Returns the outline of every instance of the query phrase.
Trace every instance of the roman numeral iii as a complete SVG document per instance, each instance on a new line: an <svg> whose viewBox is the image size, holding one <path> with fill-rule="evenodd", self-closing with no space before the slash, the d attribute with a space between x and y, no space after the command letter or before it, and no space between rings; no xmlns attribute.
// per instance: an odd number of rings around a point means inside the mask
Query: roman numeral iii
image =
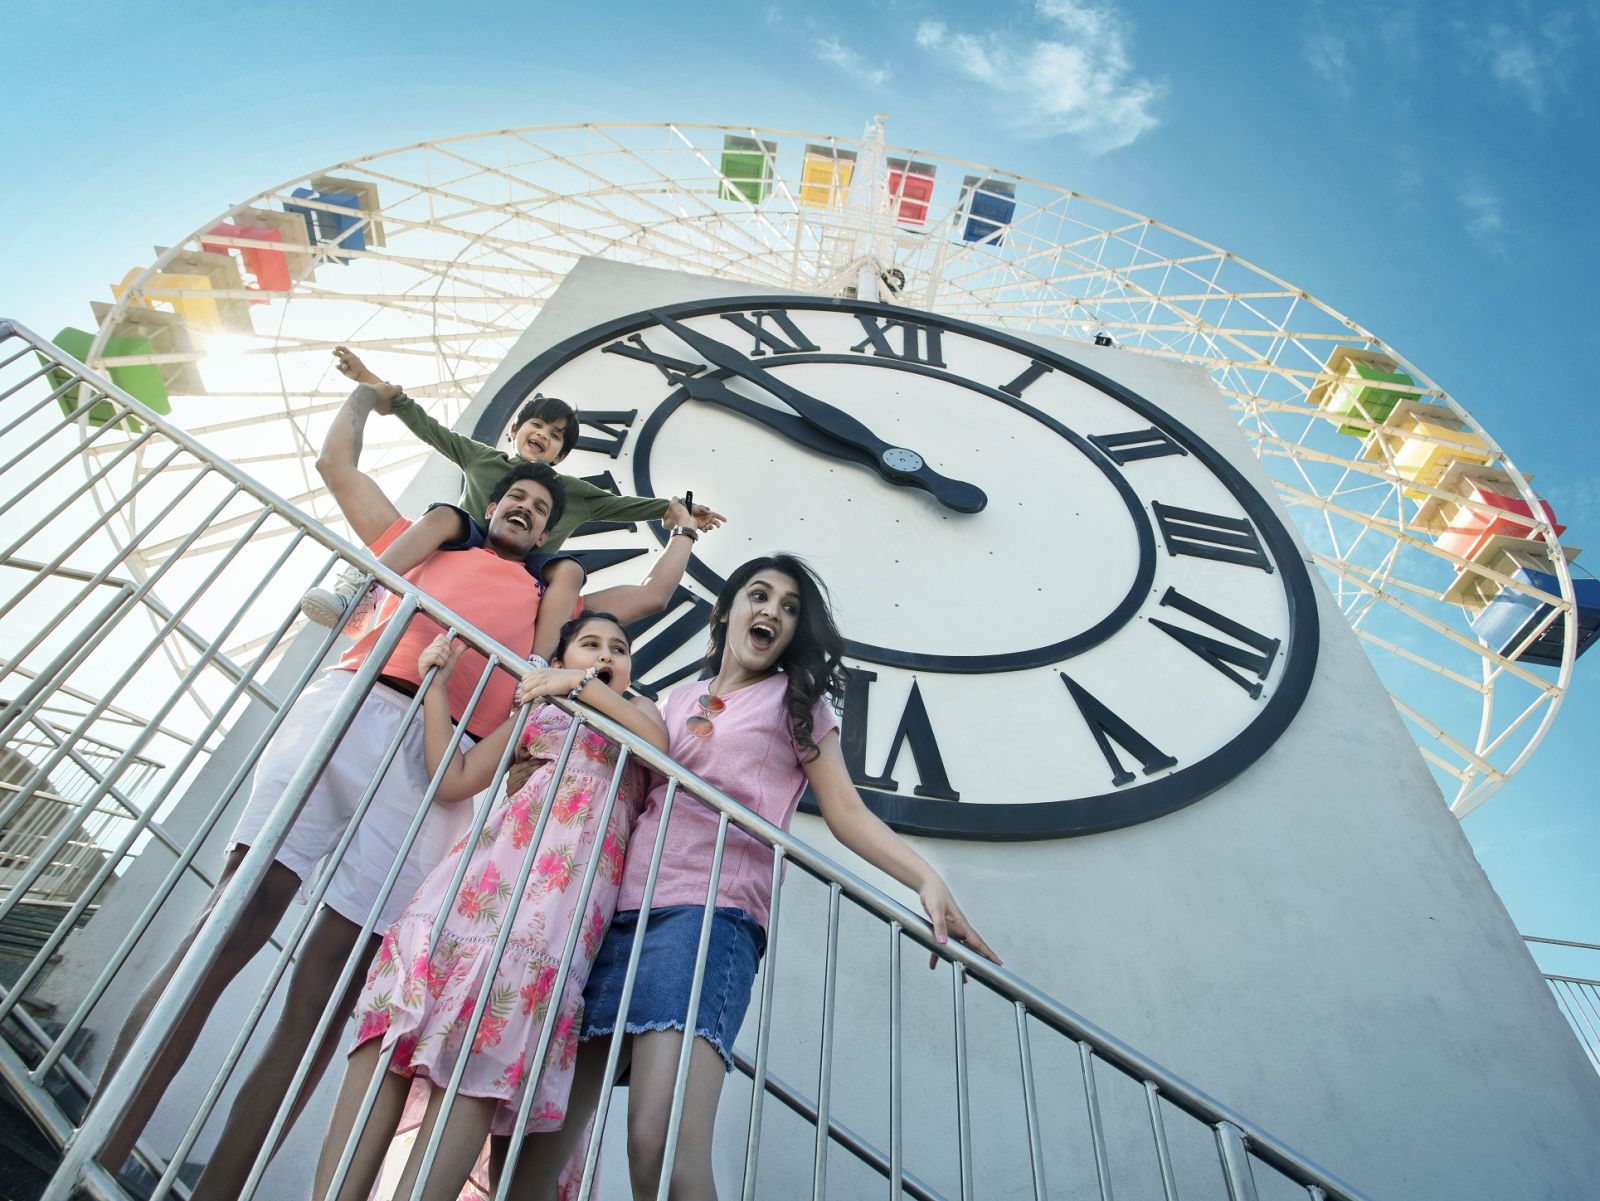
<svg viewBox="0 0 1600 1201"><path fill-rule="evenodd" d="M1254 529L1247 519L1229 517L1168 505L1154 500L1152 507L1168 553L1172 555L1186 555L1257 568L1269 573L1273 572L1273 565L1264 552Z"/></svg>

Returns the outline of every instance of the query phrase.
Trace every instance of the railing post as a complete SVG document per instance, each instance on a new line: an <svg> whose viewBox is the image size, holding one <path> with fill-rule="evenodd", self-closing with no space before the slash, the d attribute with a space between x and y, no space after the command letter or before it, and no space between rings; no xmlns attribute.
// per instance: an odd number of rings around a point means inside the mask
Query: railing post
<svg viewBox="0 0 1600 1201"><path fill-rule="evenodd" d="M1228 1189L1229 1201L1259 1201L1241 1129L1229 1122L1223 1121L1215 1125L1216 1139L1225 1182Z"/></svg>
<svg viewBox="0 0 1600 1201"><path fill-rule="evenodd" d="M143 1080L144 1069L152 1064L165 1038L199 983L215 961L235 921L267 874L276 852L318 780L328 758L352 722L383 665L394 650L417 607L417 596L407 595L330 716L329 724L321 731L243 860L227 890L204 922L190 948L160 996L119 1069L98 1090L82 1126L68 1142L61 1163L43 1196L43 1201L69 1201L95 1154L100 1150Z"/></svg>
<svg viewBox="0 0 1600 1201"><path fill-rule="evenodd" d="M1113 1201L1113 1193L1104 1133L1095 1080L1093 1050L1087 1042L1077 1042L1086 1108L1090 1128L1092 1149L1098 1186L1102 1201Z"/></svg>

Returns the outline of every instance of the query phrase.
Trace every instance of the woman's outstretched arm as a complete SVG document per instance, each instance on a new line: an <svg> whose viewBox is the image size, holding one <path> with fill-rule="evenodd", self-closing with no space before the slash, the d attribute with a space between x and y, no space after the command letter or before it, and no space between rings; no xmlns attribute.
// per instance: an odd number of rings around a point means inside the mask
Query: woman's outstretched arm
<svg viewBox="0 0 1600 1201"><path fill-rule="evenodd" d="M826 824L843 845L916 892L933 926L936 940L944 944L951 935L971 949L998 964L1002 962L965 917L942 877L907 843L866 807L850 778L836 731L830 731L817 745L818 754L803 766Z"/></svg>

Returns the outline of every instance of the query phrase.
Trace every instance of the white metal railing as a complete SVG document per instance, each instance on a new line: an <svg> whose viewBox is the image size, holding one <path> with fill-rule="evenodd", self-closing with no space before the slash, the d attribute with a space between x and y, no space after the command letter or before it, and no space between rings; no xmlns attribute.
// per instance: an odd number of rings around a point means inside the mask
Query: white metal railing
<svg viewBox="0 0 1600 1201"><path fill-rule="evenodd" d="M1574 957L1582 966L1583 974L1568 974L1546 970L1541 964L1541 971L1556 1003L1582 1047L1591 1064L1600 1072L1600 977L1600 945L1575 941L1523 935L1524 941L1536 947L1557 947L1586 953Z"/></svg>
<svg viewBox="0 0 1600 1201"><path fill-rule="evenodd" d="M110 897L80 934L64 919L50 952L91 957L69 995L50 998L67 1017L57 1034L44 1033L26 1008L43 960L0 996L0 1034L15 1022L35 1044L0 1037L0 1076L64 1151L46 1201L67 1201L80 1187L103 1199L129 1196L98 1156L141 1088L157 1050L241 914L411 614L430 615L488 656L473 701L495 671L521 672L522 657L500 645L24 328L0 321L0 515L26 506L46 515L0 559L67 546L5 593L1 683L27 669L0 722L8 740L69 688L95 698L2 811L14 814L114 704L145 719L59 829L76 833L106 797L116 798L149 744L176 722L188 744L114 846L82 900ZM769 940L738 1066L750 1080L742 1164L726 1193L793 1195L800 1182L771 1177L800 1154L763 1120L769 1095L806 1122L811 1195L822 1198L846 1167L879 1175L890 1196L1081 1195L1075 1179L1105 1201L1117 1194L1255 1201L1259 1190L1353 1201L1363 1196L1253 1123L1014 975L954 944L938 945L922 918L793 835L776 828L605 718L578 707L560 763L585 725L620 744L621 761L640 761L669 780L666 805L705 804L719 816L706 896L714 897L728 832L739 829L774 849ZM122 1014L106 1001L112 980L142 938L170 937L173 915L187 921L198 898L177 891L268 741L334 642L331 632L288 654L270 691L256 681L288 635L296 596L342 556L400 595L398 608L152 1008L121 1067L100 1082L86 1118L74 1125L47 1090L52 1071L89 1088L65 1047L90 1022L106 1033ZM231 1046L207 1060L208 1083L166 1098L187 1123L174 1143L146 1156L160 1173L155 1198L183 1192L175 1180L245 1058L251 1037L309 929L315 908L405 730L391 738L355 815L243 1014L228 1014ZM66 478L82 445L98 435L83 417L101 398L145 425L127 473L84 485ZM774 984L792 958L793 914L809 903L822 923L821 1020L794 1021ZM293 1098L316 1081L310 1054L282 1097L251 1096L263 1126L240 1159L238 1198L272 1195L270 1154L293 1118ZM834 1034L887 1018L879 1106L837 1090ZM185 575L182 552L203 532L245 514L225 563L238 559L234 580ZM283 616L251 662L222 671L217 650L246 609L279 604ZM384 897L377 899L333 987L311 1046L347 1021L340 999L364 971ZM115 575L132 546L174 536L173 552L95 611L88 598ZM839 963L865 946L883 1008L840 997ZM907 1045L908 1017L945 1006L953 1053L940 1057L925 1037ZM165 872L111 880L140 837L172 862ZM31 592L83 581L71 606L28 618ZM582 1196L591 1189L613 1094L607 1087L586 1153ZM908 1118L933 1092L954 1103L949 1125L935 1132ZM443 775L433 777L383 887L392 888ZM684 1106L687 1042L671 1111L665 1180ZM639 932L645 927L667 826L665 813L651 855ZM553 807L547 796L521 866L520 897ZM695 1010L709 947L709 908L701 929L689 1011ZM779 1079L774 1060L809 1055L806 1086ZM577 926L567 932L552 997L559 998L579 942ZM901 972L907 947L943 962L938 975ZM287 526L274 554L245 555L254 533ZM560 1007L552 1002L529 1061L542 1064ZM474 1037L490 999L488 983L474 1005L464 1045ZM588 864L575 914L585 915L599 855ZM625 1013L638 967L638 941L621 996ZM467 869L463 856L441 914L449 912ZM512 755L509 743L487 797L496 796ZM364 1098L369 1113L385 1067L378 1067ZM472 840L490 814L484 800L473 814ZM460 1088L459 1066L443 1100L447 1112ZM433 681L430 672L408 711L414 716ZM622 1045L616 1036L608 1046L610 1080ZM181 460L197 469L162 476L162 468ZM1076 1163L1062 1166L1070 1144L1086 1148ZM614 786L599 820L604 829L617 796ZM1007 1103L974 1104L975 1076L985 1097ZM57 373L30 370L35 354ZM840 938L863 923L872 934Z"/></svg>

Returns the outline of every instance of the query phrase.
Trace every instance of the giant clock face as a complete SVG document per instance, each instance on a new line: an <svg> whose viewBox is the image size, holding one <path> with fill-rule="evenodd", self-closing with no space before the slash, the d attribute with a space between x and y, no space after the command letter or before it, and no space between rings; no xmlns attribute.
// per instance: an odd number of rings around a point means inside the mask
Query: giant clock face
<svg viewBox="0 0 1600 1201"><path fill-rule="evenodd" d="M1308 689L1319 642L1314 596L1299 550L1263 498L1223 456L1152 401L1056 351L1012 335L906 308L780 295L679 303L616 318L559 343L516 372L485 409L476 436L498 441L520 401L535 390L565 398L584 414L584 438L562 469L622 493L681 496L686 489L729 516L728 526L704 538L671 610L636 627L635 678L652 695L696 673L710 606L730 570L754 555L781 548L807 556L831 588L853 674L842 717L844 754L868 804L901 831L969 838L1041 838L1106 830L1156 817L1195 801L1250 766L1288 726ZM576 532L566 549L585 553L594 587L631 577L664 535L641 526L599 525Z"/></svg>

